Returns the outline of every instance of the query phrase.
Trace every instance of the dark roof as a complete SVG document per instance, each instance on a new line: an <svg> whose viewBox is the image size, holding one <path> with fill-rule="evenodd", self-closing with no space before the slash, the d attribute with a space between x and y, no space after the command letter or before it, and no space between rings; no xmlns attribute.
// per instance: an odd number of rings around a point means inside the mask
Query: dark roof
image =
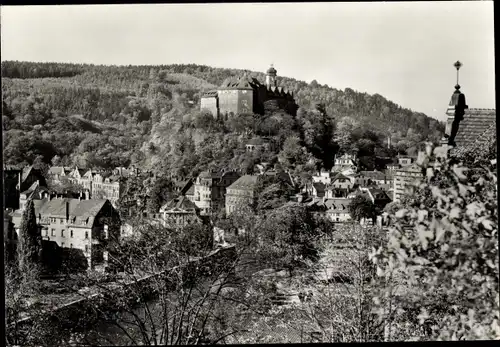
<svg viewBox="0 0 500 347"><path fill-rule="evenodd" d="M194 185L191 185L188 190L183 194L187 195L194 195Z"/></svg>
<svg viewBox="0 0 500 347"><path fill-rule="evenodd" d="M481 136L478 136L476 140L470 143L469 145L460 147L453 148L450 153L453 156L459 156L467 152L475 150L487 150L487 146L491 143L496 140L496 122L494 122L483 132Z"/></svg>
<svg viewBox="0 0 500 347"><path fill-rule="evenodd" d="M256 137L249 140L247 144L250 145L262 145L266 143L266 142L268 142L263 139L258 137Z"/></svg>
<svg viewBox="0 0 500 347"><path fill-rule="evenodd" d="M161 207L161 210L167 211L170 210L176 210L181 211L181 210L194 212L198 209L194 203L184 196L180 196L171 200Z"/></svg>
<svg viewBox="0 0 500 347"><path fill-rule="evenodd" d="M483 142L483 134L490 129L496 127L496 109L485 109L473 108L465 111L464 119L459 124L459 129L454 141L457 145L457 148L470 146L478 140Z"/></svg>
<svg viewBox="0 0 500 347"><path fill-rule="evenodd" d="M69 215L75 217L87 218L96 216L100 211L106 202L106 199L98 199L84 200L64 198L62 199L55 198L50 200L46 199L38 200L34 200L35 208L35 213L38 214L54 216L66 216L66 203L69 203Z"/></svg>
<svg viewBox="0 0 500 347"><path fill-rule="evenodd" d="M258 182L258 176L250 175L244 175L237 180L226 189L252 190L256 187L256 186Z"/></svg>
<svg viewBox="0 0 500 347"><path fill-rule="evenodd" d="M216 90L212 90L210 91L204 92L202 95L202 97L216 97L218 94Z"/></svg>
<svg viewBox="0 0 500 347"><path fill-rule="evenodd" d="M346 179L350 181L350 179L346 176L341 173L338 173L332 180L332 182L334 182L339 179Z"/></svg>
<svg viewBox="0 0 500 347"><path fill-rule="evenodd" d="M313 183L313 185L317 192L324 192L326 187L324 183L320 182L317 182Z"/></svg>
<svg viewBox="0 0 500 347"><path fill-rule="evenodd" d="M325 200L323 204L325 205L326 209L330 212L348 212L349 210L349 204L351 203L352 199L340 198L332 198L334 199L329 199Z"/></svg>
<svg viewBox="0 0 500 347"><path fill-rule="evenodd" d="M383 172L377 171L360 171L360 173L361 175L371 179L379 180L383 180L386 179L385 175Z"/></svg>

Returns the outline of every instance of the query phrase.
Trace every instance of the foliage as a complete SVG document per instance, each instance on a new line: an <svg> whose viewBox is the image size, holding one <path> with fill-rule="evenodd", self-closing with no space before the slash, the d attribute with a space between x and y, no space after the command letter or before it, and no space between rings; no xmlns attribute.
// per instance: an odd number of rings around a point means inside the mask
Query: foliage
<svg viewBox="0 0 500 347"><path fill-rule="evenodd" d="M497 184L496 167L489 160L478 159L486 153L476 153L475 164L468 167L459 162L455 164L446 157L446 148L430 148L426 150L427 156L420 164L427 173L426 180L414 188L414 193L405 207L395 214L396 220L391 228L387 245L378 249L373 255L381 280L387 284L385 293L395 292L397 284L401 291L391 303L379 297L379 315L391 324L387 339L439 339L443 340L482 339L496 339L500 338L499 316L498 230ZM394 337L395 328L402 333Z"/></svg>
<svg viewBox="0 0 500 347"><path fill-rule="evenodd" d="M351 202L348 207L352 219L359 221L363 219L375 219L379 212L376 206L363 195L357 195Z"/></svg>
<svg viewBox="0 0 500 347"><path fill-rule="evenodd" d="M19 231L18 252L19 270L24 272L24 268L28 266L33 266L38 264L39 254L41 247L41 237L36 219L33 200L29 199L23 212L21 224Z"/></svg>

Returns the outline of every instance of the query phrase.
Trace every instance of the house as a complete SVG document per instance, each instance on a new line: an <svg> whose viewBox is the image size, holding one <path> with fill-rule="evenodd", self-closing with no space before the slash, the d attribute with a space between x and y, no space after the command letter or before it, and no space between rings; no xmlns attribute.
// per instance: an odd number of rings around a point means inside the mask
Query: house
<svg viewBox="0 0 500 347"><path fill-rule="evenodd" d="M356 184L360 186L365 187L375 185L381 187L386 187L390 185L390 181L383 172L375 170L373 171L361 171L356 175L355 180Z"/></svg>
<svg viewBox="0 0 500 347"><path fill-rule="evenodd" d="M312 176L312 179L313 183L322 183L326 185L330 184L331 183L333 178L338 174L337 172L327 171L322 170L316 175Z"/></svg>
<svg viewBox="0 0 500 347"><path fill-rule="evenodd" d="M201 211L201 215L208 215L219 211L220 208L224 207L225 201L226 188L236 181L241 175L235 171L219 171L212 170L208 171L202 171L196 179L194 186L194 196L193 201Z"/></svg>
<svg viewBox="0 0 500 347"><path fill-rule="evenodd" d="M326 214L328 218L334 222L347 222L352 219L349 210L349 206L352 200L345 198L334 198L332 199L326 199L323 203L326 208Z"/></svg>
<svg viewBox="0 0 500 347"><path fill-rule="evenodd" d="M267 139L259 137L253 137L246 145L246 150L248 153L252 153L256 151L268 151L272 149L271 146L271 142Z"/></svg>
<svg viewBox="0 0 500 347"><path fill-rule="evenodd" d="M353 184L350 178L345 175L341 174L343 173L338 173L331 181L330 186L336 189L348 190L352 189L353 185Z"/></svg>
<svg viewBox="0 0 500 347"><path fill-rule="evenodd" d="M312 183L312 187L311 195L316 198L322 198L325 196L326 184L319 182L315 182L317 183Z"/></svg>
<svg viewBox="0 0 500 347"><path fill-rule="evenodd" d="M244 175L237 180L227 188L226 199L225 198L226 214L228 215L236 210L240 206L248 205L247 206L252 205L255 201L256 197L255 190L259 181L259 176L251 175Z"/></svg>
<svg viewBox="0 0 500 347"><path fill-rule="evenodd" d="M313 213L317 214L324 215L332 221L341 223L349 221L352 219L349 210L349 206L352 200L353 199L341 198L331 198L333 199L314 200L306 203L306 205Z"/></svg>
<svg viewBox="0 0 500 347"><path fill-rule="evenodd" d="M37 223L40 227L42 240L54 242L60 248L66 249L70 253L77 253L87 269L97 269L104 270L108 265L108 257L109 247L120 241L120 229L121 221L118 213L107 199L94 199L88 200L65 198L53 198L49 196L42 199L33 199ZM21 223L23 210L15 210L11 215L15 230L18 235Z"/></svg>
<svg viewBox="0 0 500 347"><path fill-rule="evenodd" d="M199 210L197 206L185 196L180 196L175 198L166 203L165 205L160 208L160 214L162 217L164 222L164 226L179 229L177 228L182 228L189 224L202 223L202 221L199 215Z"/></svg>
<svg viewBox="0 0 500 347"><path fill-rule="evenodd" d="M398 161L398 165L401 167L407 167L414 163L414 158L410 156L404 155L399 155L399 153L397 157Z"/></svg>
<svg viewBox="0 0 500 347"><path fill-rule="evenodd" d="M356 166L356 155L346 154L341 155L343 156L337 157L335 159L334 165L338 167L351 166Z"/></svg>
<svg viewBox="0 0 500 347"><path fill-rule="evenodd" d="M421 168L417 164L413 164L403 168L396 171L394 178L394 184L393 191L394 195L393 200L395 202L400 202L403 195L405 195L407 187L416 182L424 177Z"/></svg>
<svg viewBox="0 0 500 347"><path fill-rule="evenodd" d="M58 181L59 180L63 177L68 177L73 171L70 167L56 166L52 166L51 168L50 166L48 173L51 179Z"/></svg>

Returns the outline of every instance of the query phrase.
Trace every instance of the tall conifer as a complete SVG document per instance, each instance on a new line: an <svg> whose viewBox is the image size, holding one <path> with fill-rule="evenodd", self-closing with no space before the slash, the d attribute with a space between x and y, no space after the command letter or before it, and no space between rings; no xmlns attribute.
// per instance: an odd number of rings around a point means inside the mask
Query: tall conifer
<svg viewBox="0 0 500 347"><path fill-rule="evenodd" d="M19 264L21 271L25 266L29 264L33 265L37 263L38 259L39 243L39 232L36 219L33 200L30 198L23 213L19 236L19 245L18 249L19 255Z"/></svg>

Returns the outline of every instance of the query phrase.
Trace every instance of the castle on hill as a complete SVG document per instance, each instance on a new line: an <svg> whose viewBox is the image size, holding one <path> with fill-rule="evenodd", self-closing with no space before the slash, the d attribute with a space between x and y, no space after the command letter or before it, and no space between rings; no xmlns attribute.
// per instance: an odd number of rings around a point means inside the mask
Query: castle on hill
<svg viewBox="0 0 500 347"><path fill-rule="evenodd" d="M258 80L245 74L239 78L227 78L217 90L206 91L202 96L200 110L211 112L214 117L227 120L229 116L247 113L254 113L263 115L267 112L283 111L294 116L298 108L295 102L293 93L277 85L277 70L272 66L267 70L265 84L263 84Z"/></svg>

